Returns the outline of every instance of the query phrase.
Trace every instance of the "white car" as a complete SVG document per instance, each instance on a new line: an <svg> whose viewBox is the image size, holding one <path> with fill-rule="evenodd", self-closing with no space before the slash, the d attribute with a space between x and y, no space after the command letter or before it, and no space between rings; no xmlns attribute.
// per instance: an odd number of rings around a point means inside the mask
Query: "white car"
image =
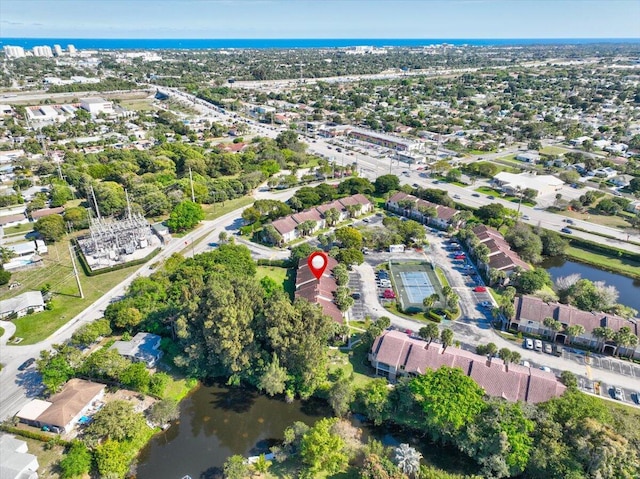
<svg viewBox="0 0 640 479"><path fill-rule="evenodd" d="M614 398L617 400L622 401L624 400L624 396L622 391L621 388L617 387L614 390Z"/></svg>
<svg viewBox="0 0 640 479"><path fill-rule="evenodd" d="M534 347L533 340L528 338L527 338L524 345L525 349L533 349Z"/></svg>
<svg viewBox="0 0 640 479"><path fill-rule="evenodd" d="M552 371L549 367L545 366L541 366L540 369L541 370L547 372L552 372Z"/></svg>
<svg viewBox="0 0 640 479"><path fill-rule="evenodd" d="M531 367L530 363L528 361L524 360L521 363L522 366L527 367Z"/></svg>
<svg viewBox="0 0 640 479"><path fill-rule="evenodd" d="M543 348L542 341L538 339L537 338L534 342L534 349L537 351L541 352Z"/></svg>

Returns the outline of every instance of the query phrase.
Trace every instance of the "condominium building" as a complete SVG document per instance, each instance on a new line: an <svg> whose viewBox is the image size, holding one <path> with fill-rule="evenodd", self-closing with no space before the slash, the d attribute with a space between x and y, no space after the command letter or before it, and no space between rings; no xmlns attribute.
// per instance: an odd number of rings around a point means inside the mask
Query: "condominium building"
<svg viewBox="0 0 640 479"><path fill-rule="evenodd" d="M4 52L7 58L11 59L12 58L20 58L25 57L25 52L23 47L17 46L6 45L5 47L4 45Z"/></svg>

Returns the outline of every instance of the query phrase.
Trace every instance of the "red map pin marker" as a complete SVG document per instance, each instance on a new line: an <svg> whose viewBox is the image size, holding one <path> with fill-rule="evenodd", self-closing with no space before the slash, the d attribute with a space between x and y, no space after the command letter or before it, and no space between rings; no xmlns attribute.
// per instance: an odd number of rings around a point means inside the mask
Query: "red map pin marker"
<svg viewBox="0 0 640 479"><path fill-rule="evenodd" d="M328 262L327 256L324 252L318 251L311 254L308 259L308 265L311 271L315 277L319 280L323 274L327 266Z"/></svg>

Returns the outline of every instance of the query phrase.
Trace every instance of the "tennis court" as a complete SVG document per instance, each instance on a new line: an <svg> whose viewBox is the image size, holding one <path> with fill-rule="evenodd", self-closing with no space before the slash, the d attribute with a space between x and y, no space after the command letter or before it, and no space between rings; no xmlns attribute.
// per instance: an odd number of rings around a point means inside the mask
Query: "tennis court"
<svg viewBox="0 0 640 479"><path fill-rule="evenodd" d="M400 272L399 274L408 298L411 303L421 303L424 298L434 293L435 289L425 272Z"/></svg>
<svg viewBox="0 0 640 479"><path fill-rule="evenodd" d="M424 310L423 299L437 293L440 299L433 306L438 307L443 300L442 289L432 265L428 262L420 261L397 261L395 262L389 262L389 268L391 273L391 277L396 290L400 308L406 312L416 312Z"/></svg>

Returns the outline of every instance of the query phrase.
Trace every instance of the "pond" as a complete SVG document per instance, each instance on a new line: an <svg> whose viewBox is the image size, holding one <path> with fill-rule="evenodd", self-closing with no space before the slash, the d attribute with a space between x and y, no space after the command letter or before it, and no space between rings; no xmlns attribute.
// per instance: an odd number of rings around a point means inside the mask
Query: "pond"
<svg viewBox="0 0 640 479"><path fill-rule="evenodd" d="M284 430L295 421L302 421L311 425L321 418L332 416L331 410L324 401L313 399L305 402L297 401L289 403L262 395L253 390L228 388L215 386L202 386L180 404L180 417L170 428L154 437L140 454L137 469L137 479L179 479L188 474L194 479L212 479L220 476L221 469L228 456L240 454L246 457L268 452L269 447L282 441ZM397 431L392 433L382 428L370 428L357 418L352 418L352 423L363 430L363 437L373 436L388 445L396 445L400 442L408 442L421 451L428 462L453 472L474 472L473 462L453 449L433 445Z"/></svg>
<svg viewBox="0 0 640 479"><path fill-rule="evenodd" d="M572 261L568 261L561 258L551 258L544 261L541 266L546 269L554 280L558 277L566 276L577 273L583 278L595 281L604 281L606 284L615 286L620 294L618 302L626 305L640 311L640 281L625 276L602 270L592 266Z"/></svg>

